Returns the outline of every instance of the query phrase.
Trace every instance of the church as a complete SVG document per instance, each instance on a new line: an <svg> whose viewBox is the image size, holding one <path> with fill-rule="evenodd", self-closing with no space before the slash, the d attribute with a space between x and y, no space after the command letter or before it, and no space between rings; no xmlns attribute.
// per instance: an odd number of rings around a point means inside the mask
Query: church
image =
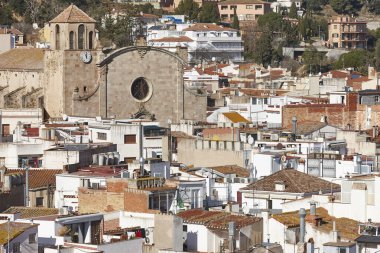
<svg viewBox="0 0 380 253"><path fill-rule="evenodd" d="M159 121L162 125L166 125L168 121L177 122L182 119L205 121L206 117L207 98L204 92L195 91L185 85L183 78L183 73L187 63L179 54L144 45L122 48L106 53L101 50L95 28L96 21L74 5L71 5L49 22L51 43L51 49L13 49L0 55L0 107L4 109L31 108L42 108L45 113L45 120L52 118L62 118L62 115L83 116L124 119L131 118L142 118Z"/></svg>

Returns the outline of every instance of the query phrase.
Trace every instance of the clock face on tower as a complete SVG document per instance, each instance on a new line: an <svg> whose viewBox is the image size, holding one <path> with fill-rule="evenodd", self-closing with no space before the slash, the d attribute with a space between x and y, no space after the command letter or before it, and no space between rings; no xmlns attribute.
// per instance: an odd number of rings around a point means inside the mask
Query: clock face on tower
<svg viewBox="0 0 380 253"><path fill-rule="evenodd" d="M88 51L84 51L80 53L80 57L83 62L86 63L86 64L91 62L92 58L91 52Z"/></svg>

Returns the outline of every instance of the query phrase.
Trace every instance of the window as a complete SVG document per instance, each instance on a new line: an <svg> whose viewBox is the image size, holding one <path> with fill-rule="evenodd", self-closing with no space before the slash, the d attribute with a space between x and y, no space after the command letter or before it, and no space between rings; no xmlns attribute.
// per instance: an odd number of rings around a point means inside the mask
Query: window
<svg viewBox="0 0 380 253"><path fill-rule="evenodd" d="M42 197L36 197L36 206L39 207L43 207L44 198Z"/></svg>
<svg viewBox="0 0 380 253"><path fill-rule="evenodd" d="M334 25L334 29L337 29L337 25Z"/></svg>
<svg viewBox="0 0 380 253"><path fill-rule="evenodd" d="M29 244L33 244L36 243L36 233L31 233L33 234L29 234Z"/></svg>
<svg viewBox="0 0 380 253"><path fill-rule="evenodd" d="M10 125L8 124L3 124L2 127L2 136L9 136L10 134Z"/></svg>
<svg viewBox="0 0 380 253"><path fill-rule="evenodd" d="M136 135L124 135L124 144L136 144Z"/></svg>
<svg viewBox="0 0 380 253"><path fill-rule="evenodd" d="M377 104L379 101L379 96L375 96L374 99Z"/></svg>
<svg viewBox="0 0 380 253"><path fill-rule="evenodd" d="M15 242L12 244L13 252L13 253L17 253L21 252L20 249L20 242Z"/></svg>
<svg viewBox="0 0 380 253"><path fill-rule="evenodd" d="M60 48L60 28L58 24L57 24L55 28L55 39L56 49L59 50Z"/></svg>
<svg viewBox="0 0 380 253"><path fill-rule="evenodd" d="M253 9L253 5L246 5L246 9Z"/></svg>
<svg viewBox="0 0 380 253"><path fill-rule="evenodd" d="M233 10L237 8L237 6L235 5L231 5L230 8L230 10Z"/></svg>
<svg viewBox="0 0 380 253"><path fill-rule="evenodd" d="M125 163L132 163L135 159L136 161L136 157L125 157L124 160Z"/></svg>
<svg viewBox="0 0 380 253"><path fill-rule="evenodd" d="M84 42L85 44L84 37L84 32L85 28L83 24L81 24L80 26L79 24L78 31L78 49L84 49Z"/></svg>
<svg viewBox="0 0 380 253"><path fill-rule="evenodd" d="M98 139L101 140L107 140L107 133L98 132L97 135Z"/></svg>
<svg viewBox="0 0 380 253"><path fill-rule="evenodd" d="M346 253L346 248L339 248L339 253Z"/></svg>
<svg viewBox="0 0 380 253"><path fill-rule="evenodd" d="M141 78L138 78L132 83L131 88L131 93L132 95L136 100L143 101L149 98L150 93L150 88L148 82L143 77L139 77Z"/></svg>
<svg viewBox="0 0 380 253"><path fill-rule="evenodd" d="M247 14L246 17L247 20L253 20L254 19L254 15L252 14Z"/></svg>
<svg viewBox="0 0 380 253"><path fill-rule="evenodd" d="M264 102L262 103L267 104L268 104L268 98L264 98Z"/></svg>
<svg viewBox="0 0 380 253"><path fill-rule="evenodd" d="M264 7L261 5L255 5L255 10L262 9Z"/></svg>
<svg viewBox="0 0 380 253"><path fill-rule="evenodd" d="M91 32L93 31L89 32L89 49L93 49L93 32Z"/></svg>
<svg viewBox="0 0 380 253"><path fill-rule="evenodd" d="M87 92L87 87L85 85L83 88L84 93L85 92Z"/></svg>
<svg viewBox="0 0 380 253"><path fill-rule="evenodd" d="M74 32L72 30L69 35L69 49L74 49L74 38L75 40L74 36Z"/></svg>
<svg viewBox="0 0 380 253"><path fill-rule="evenodd" d="M221 10L227 10L228 8L228 6L223 5L222 7L221 5Z"/></svg>
<svg viewBox="0 0 380 253"><path fill-rule="evenodd" d="M183 225L183 232L187 232L188 228L187 229L187 225Z"/></svg>

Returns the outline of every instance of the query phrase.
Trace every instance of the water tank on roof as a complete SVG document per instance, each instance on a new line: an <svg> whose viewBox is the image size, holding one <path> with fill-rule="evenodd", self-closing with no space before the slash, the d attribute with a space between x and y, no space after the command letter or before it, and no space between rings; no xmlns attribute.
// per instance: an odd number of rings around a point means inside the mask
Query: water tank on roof
<svg viewBox="0 0 380 253"><path fill-rule="evenodd" d="M120 156L119 152L113 152L114 156L114 164L117 165L119 164L120 160Z"/></svg>
<svg viewBox="0 0 380 253"><path fill-rule="evenodd" d="M109 155L106 153L102 154L104 155L104 165L109 165Z"/></svg>
<svg viewBox="0 0 380 253"><path fill-rule="evenodd" d="M92 164L98 164L98 156L100 155L96 154L93 154L92 157Z"/></svg>
<svg viewBox="0 0 380 253"><path fill-rule="evenodd" d="M99 166L103 166L105 162L104 160L105 158L104 154L99 154L98 157L98 164Z"/></svg>
<svg viewBox="0 0 380 253"><path fill-rule="evenodd" d="M108 164L110 165L114 165L114 156L113 152L109 152L107 153L108 155Z"/></svg>

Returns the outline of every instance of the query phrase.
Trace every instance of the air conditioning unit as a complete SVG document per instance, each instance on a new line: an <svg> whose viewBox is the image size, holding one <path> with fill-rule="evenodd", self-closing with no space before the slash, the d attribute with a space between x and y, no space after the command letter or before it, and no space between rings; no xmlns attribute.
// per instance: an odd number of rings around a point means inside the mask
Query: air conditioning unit
<svg viewBox="0 0 380 253"><path fill-rule="evenodd" d="M154 243L154 238L153 229L155 228L151 227L149 227L145 229L145 243L149 245L153 245Z"/></svg>
<svg viewBox="0 0 380 253"><path fill-rule="evenodd" d="M240 181L240 183L246 183L244 184L248 183L248 179L246 178L241 178Z"/></svg>

